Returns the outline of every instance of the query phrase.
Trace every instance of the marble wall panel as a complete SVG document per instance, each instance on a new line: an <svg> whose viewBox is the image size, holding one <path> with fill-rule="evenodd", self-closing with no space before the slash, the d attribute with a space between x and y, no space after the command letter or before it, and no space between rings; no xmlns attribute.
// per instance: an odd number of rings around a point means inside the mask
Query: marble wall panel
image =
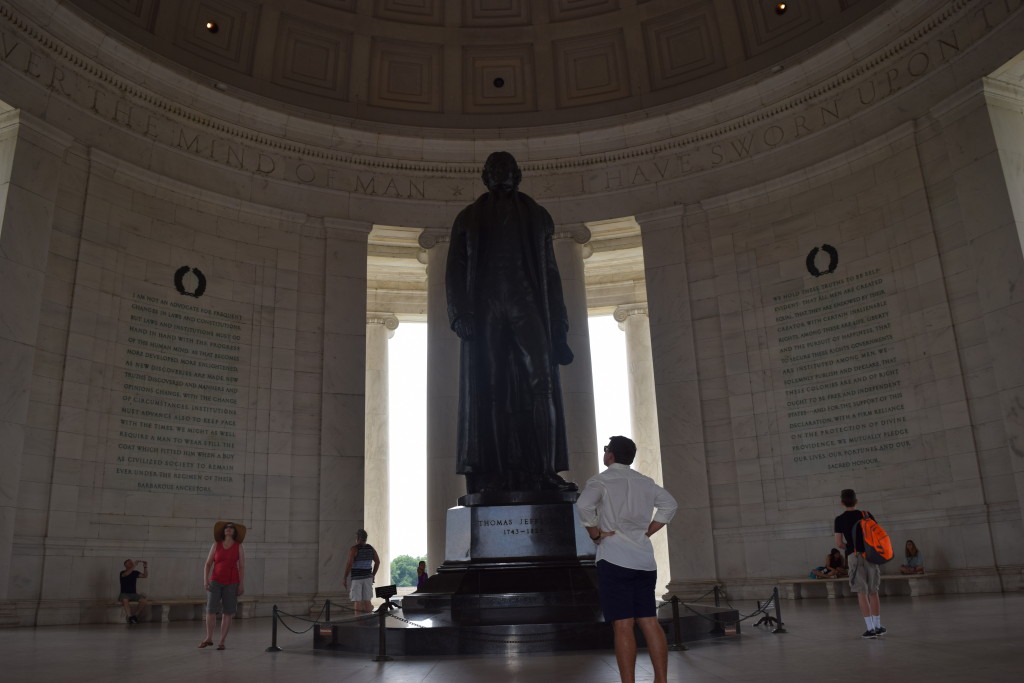
<svg viewBox="0 0 1024 683"><path fill-rule="evenodd" d="M297 401L293 390L297 376L308 394L322 390L321 343L305 332L304 372L297 374L298 301L306 301L303 327L314 331L323 330L323 299L297 297L298 288L324 292L322 259L308 257L307 277L301 280L296 271L301 261L294 217L255 208L246 213L210 193L127 169L114 160L97 155L84 213L92 217L86 239L76 248L61 237L53 248L80 256L77 263L63 255L54 259L49 282L68 282L79 288L75 309L51 308L51 328L43 347L53 349L51 366L36 364L39 399L60 400L58 438L47 448L39 441L40 456L28 473L42 482L21 487L25 533L41 535L44 516L33 511L48 508L49 535L116 540L140 534L155 551L195 539L198 530L221 518L233 518L250 524L250 538L290 543L293 530L299 530L299 542L312 543L322 538L315 528L320 495L319 402ZM251 362L251 371L240 372L242 382L256 382L249 402L244 403L236 436L242 442L237 455L248 463L239 474L246 481L245 494L220 498L160 493L126 493L110 487L102 475L104 431L94 429L90 423L107 421L114 391L99 389L112 383L111 365L120 361L110 349L118 340L119 300L126 290L170 286L164 266L184 262L203 269L211 283L209 300L219 307L267 301L265 306L252 308L255 322L243 363ZM296 465L303 474L301 491L292 488L292 429L306 434L300 447L307 453ZM287 562L281 588L312 594L317 588L308 576L287 577ZM72 298L51 285L40 289L52 301ZM56 467L46 466L45 450L57 454ZM37 418L58 412L41 402ZM361 428L361 423L340 421L340 429ZM85 590L71 586L59 594L74 596ZM362 291L363 281L350 277L341 288L353 283ZM292 415L298 404L312 420ZM70 329L69 343L64 345L60 328ZM291 514L301 515L304 525L292 525ZM46 392L63 381L63 391Z"/></svg>
<svg viewBox="0 0 1024 683"><path fill-rule="evenodd" d="M287 567L287 579L288 581L286 593L292 595L301 594L306 586L315 581L316 569L315 563L311 557L289 557Z"/></svg>
<svg viewBox="0 0 1024 683"><path fill-rule="evenodd" d="M731 526L810 519L807 514L834 516L837 510L806 507L805 500L834 497L846 485L859 489L899 527L903 516L944 504L935 497L949 494L966 510L983 503L979 456L969 428L983 416L992 434L988 443L1006 443L997 426L1001 408L985 365L993 338L978 322L969 319L964 338L952 333L953 320L970 316L971 305L955 310L946 293L970 296L977 290L969 276L948 288L945 278L973 270L962 247L947 260L939 252L915 147L900 139L888 143L902 151L894 155L867 154L868 161L853 161L858 169L827 186L804 182L776 186L771 222L764 218L766 197L750 192L735 200L707 201L707 232L698 220L678 234L691 235L684 251L690 273L705 273L691 280L689 293L700 376L705 450L709 463L709 482L720 569L744 575L720 531ZM823 241L821 236L839 228L838 244L846 267L865 268L887 262L894 276L888 287L900 341L893 346L900 354L919 353L923 363L904 356L905 395L915 409L907 414L917 433L910 446L893 455L881 471L863 471L850 476L784 477L776 454L783 444L758 438L764 429L781 429L765 410L772 412L771 375L751 375L750 359L762 359L756 348L761 337L749 328L766 325L767 316L733 314L739 301L733 293L740 269L756 262L761 277L743 286L756 288L776 281L769 262L778 262L781 278L808 279L800 254ZM977 398L968 410L962 362L978 369L967 387ZM730 467L741 451L758 458L740 474ZM962 338L978 346L975 360L956 349ZM753 425L746 445L723 449L748 428ZM863 240L863 232L882 222L875 240ZM782 561L769 558L768 573L782 569ZM782 493L760 502L763 490ZM758 249L754 262L743 252ZM662 382L658 390L667 392L670 384ZM739 424L753 413L753 423Z"/></svg>

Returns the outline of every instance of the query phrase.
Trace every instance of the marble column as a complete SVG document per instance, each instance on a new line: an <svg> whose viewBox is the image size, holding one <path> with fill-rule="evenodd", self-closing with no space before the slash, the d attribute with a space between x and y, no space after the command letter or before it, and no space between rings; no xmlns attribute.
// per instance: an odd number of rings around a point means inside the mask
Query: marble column
<svg viewBox="0 0 1024 683"><path fill-rule="evenodd" d="M16 625L17 617L12 604L8 602L11 566L26 432L38 329L43 301L53 219L63 165L63 154L72 142L71 138L25 112L9 111L0 115L0 290L4 293L0 300L0 442L0 619L0 625Z"/></svg>
<svg viewBox="0 0 1024 683"><path fill-rule="evenodd" d="M588 479L598 473L597 445L593 374L590 345L588 315L584 270L584 259L591 233L584 224L570 224L556 227L553 244L562 284L563 294L569 321L568 343L574 354L574 360L570 365L560 367L570 469L564 478L576 482L582 489Z"/></svg>
<svg viewBox="0 0 1024 683"><path fill-rule="evenodd" d="M427 265L428 297L427 400L427 523L428 567L431 573L443 562L445 555L446 517L447 509L457 505L457 498L465 494L465 478L455 473L455 457L456 453L460 340L449 328L444 280L449 242L449 229L424 229L419 239Z"/></svg>
<svg viewBox="0 0 1024 683"><path fill-rule="evenodd" d="M704 440L688 275L683 234L685 207L673 207L636 217L641 229L647 288L652 359L664 485L679 501L679 509L673 522L667 527L671 576L668 591L683 597L707 590L717 579L707 462Z"/></svg>
<svg viewBox="0 0 1024 683"><path fill-rule="evenodd" d="M365 479L364 528L368 534L370 544L376 549L381 561L381 567L375 580L378 585L390 585L390 564L391 560L389 530L389 442L388 343L399 323L397 317L389 313L368 313L366 331Z"/></svg>
<svg viewBox="0 0 1024 683"><path fill-rule="evenodd" d="M632 435L638 449L633 467L639 472L650 477L660 485L664 485L661 461L660 439L651 346L650 326L646 303L621 306L614 311L613 316L626 335L627 375ZM658 533L652 538L658 569L658 588L663 589L671 578L667 533Z"/></svg>
<svg viewBox="0 0 1024 683"><path fill-rule="evenodd" d="M992 212L991 233L982 239L971 239L973 253L979 274L979 300L984 301L985 327L995 361L994 367L1007 442L1015 456L1011 458L1017 494L1017 505L1024 522L1024 409L1024 368L1020 362L1020 347L1024 327L1024 226L1024 86L1018 79L1012 90L1004 80L1000 83L986 82L987 118L992 124L992 145L984 160L978 159L977 168L957 170L957 184L969 187L975 177L980 184L974 188L989 186L988 192L973 193L974 208L965 202L965 214L977 216L983 206ZM998 184L985 183L984 176L996 178L1002 175ZM972 140L979 152L978 133L973 133ZM994 265L993 252L1002 255ZM1024 577L1018 577L1017 586L1024 584ZM1018 551L1018 563L1024 552Z"/></svg>
<svg viewBox="0 0 1024 683"><path fill-rule="evenodd" d="M367 239L372 226L368 223L326 218L324 222L325 234L324 340L318 541L319 551L319 573L317 583L319 598L342 594L342 577L348 549L355 541L355 532L364 525L364 502L365 460L363 451L365 427Z"/></svg>
<svg viewBox="0 0 1024 683"><path fill-rule="evenodd" d="M961 221L956 248L969 254L969 287L965 286L960 257L948 266L947 281L956 316L966 319L958 336L960 355L967 374L977 466L964 454L950 452L949 462L959 479L976 472L985 479L984 496L968 496L957 481L959 505L983 504L992 511L1012 501L1017 513L1012 525L989 512L986 526L963 527L964 544L974 550L969 555L977 566L987 566L982 538L994 528L993 548L1003 590L1018 590L1022 579L1017 567L1024 561L1024 545L997 540L1018 537L1024 513L1024 365L1021 361L1021 341L1024 336L1024 132L1024 89L1007 81L986 79L983 90L940 113L944 146L949 156L951 197L955 197Z"/></svg>

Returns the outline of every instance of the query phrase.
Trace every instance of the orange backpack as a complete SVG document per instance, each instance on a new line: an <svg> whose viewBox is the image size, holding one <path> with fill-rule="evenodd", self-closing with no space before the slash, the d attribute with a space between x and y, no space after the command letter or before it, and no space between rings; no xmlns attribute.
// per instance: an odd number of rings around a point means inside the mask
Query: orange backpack
<svg viewBox="0 0 1024 683"><path fill-rule="evenodd" d="M894 554L888 534L874 519L869 512L862 512L862 518L858 524L860 528L865 550L862 554L868 562L876 564L883 564L893 559Z"/></svg>

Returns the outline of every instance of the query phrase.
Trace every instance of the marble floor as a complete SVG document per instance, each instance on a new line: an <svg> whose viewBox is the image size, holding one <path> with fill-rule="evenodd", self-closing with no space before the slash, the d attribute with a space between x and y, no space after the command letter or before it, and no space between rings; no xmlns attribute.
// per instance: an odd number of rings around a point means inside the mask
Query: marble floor
<svg viewBox="0 0 1024 683"><path fill-rule="evenodd" d="M523 681L533 683L612 683L619 680L611 651L513 656L412 658L376 663L370 657L313 652L311 635L279 634L280 653L269 653L271 619L237 620L224 651L195 648L203 635L201 622L174 622L167 624L60 626L0 630L0 679L6 683L79 681L216 682L221 683L271 681L310 683L325 681L352 683L499 683ZM783 601L783 617L788 633L776 634L743 623L742 635L692 643L687 651L670 653L670 680L695 682L894 681L904 682L1021 681L1024 670L1024 593L883 598L883 623L890 631L882 640L862 640L863 622L852 599ZM651 681L650 669L643 650L638 661L638 681ZM754 606L738 601L735 606L745 613ZM848 666L858 670L853 676L843 673Z"/></svg>

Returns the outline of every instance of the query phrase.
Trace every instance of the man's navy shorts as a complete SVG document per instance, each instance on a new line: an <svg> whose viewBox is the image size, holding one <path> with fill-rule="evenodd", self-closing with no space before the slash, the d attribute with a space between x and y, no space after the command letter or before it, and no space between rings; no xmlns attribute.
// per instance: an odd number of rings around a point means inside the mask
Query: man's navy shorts
<svg viewBox="0 0 1024 683"><path fill-rule="evenodd" d="M601 560L596 565L598 576L600 601L605 621L609 622L622 619L652 617L656 615L655 589L657 578L657 571L645 571L626 568Z"/></svg>

